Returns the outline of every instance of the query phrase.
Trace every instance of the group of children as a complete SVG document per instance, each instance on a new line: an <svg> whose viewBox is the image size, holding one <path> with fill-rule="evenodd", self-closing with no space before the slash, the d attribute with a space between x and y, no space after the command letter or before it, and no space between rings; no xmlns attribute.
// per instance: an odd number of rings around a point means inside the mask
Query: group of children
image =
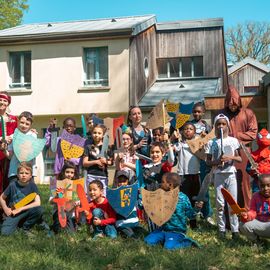
<svg viewBox="0 0 270 270"><path fill-rule="evenodd" d="M210 131L210 127L202 118L205 110L203 103L196 103L193 108L194 120L183 125L180 132L176 130L170 134L161 127L151 131L143 127L139 132L132 126L122 126L123 149L119 151L110 150L105 157L100 155L106 130L105 126L101 124L94 125L90 116L87 120L89 130L84 153L82 157L65 160L60 146L61 138L57 138L57 145L54 169L56 180L77 180L82 172L82 167L86 171L85 189L89 202L89 209L84 211L78 218L75 208L80 207L80 201L75 201L70 209L66 210L67 222L66 229L70 232L75 232L77 227L85 221L93 228L94 238L106 236L113 238L117 238L117 232L127 237L137 237L137 232L143 229L140 221L143 204L138 193L138 202L127 218L115 212L106 197L108 185L108 166L115 164L116 170L113 184L114 188L130 185L139 181L137 152L149 157L140 161L142 165L142 182L139 186L153 192L159 188L169 191L179 187L179 195L176 208L170 219L158 228L148 217L150 234L146 236L145 242L151 246L162 242L165 248L172 249L198 245L195 241L186 236L188 219L191 230L197 228L196 220L198 212L202 212L205 219L212 222L211 217L211 207L209 202L197 202L192 199L199 193L202 177L199 175L204 175L211 170L215 192L218 231L221 238L225 238L225 217L224 210L225 202L221 191L222 187L226 188L236 200L237 190L234 162L242 162L238 150L240 146L237 139L229 136L230 123L226 115L220 114L214 118L215 139L209 141L205 147L206 160L202 161L189 149L188 141L198 136L204 137ZM0 201L4 214L1 230L2 235L12 234L18 226L27 234L34 224L44 224L43 213L40 201L40 194L32 179L35 167L33 162L19 164L13 152L12 145L2 141L1 150L11 161L9 179L9 187L1 194ZM250 210L241 214L241 226L237 217L229 212L232 235L233 240L239 238L239 230L251 240L256 240L260 237L270 237L269 209L270 197L270 175L261 175L259 179L259 192L255 193L252 199ZM23 112L18 118L18 129L23 133L37 135L32 128L33 116L28 112ZM62 230L58 218L58 210L52 196L50 201L54 206L52 230L57 234ZM27 205L17 209L13 205L32 192L36 193L35 199ZM69 117L64 120L63 127L69 134L74 134L76 127L75 119ZM45 135L47 148L52 142L52 129L55 123L52 119ZM139 107L132 107L129 113L139 124L141 113ZM175 165L177 169L177 173L170 172Z"/></svg>

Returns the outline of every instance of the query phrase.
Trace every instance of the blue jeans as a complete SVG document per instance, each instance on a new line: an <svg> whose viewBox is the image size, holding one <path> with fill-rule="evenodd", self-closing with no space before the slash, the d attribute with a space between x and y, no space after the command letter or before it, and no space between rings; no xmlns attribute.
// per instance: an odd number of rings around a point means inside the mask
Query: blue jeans
<svg viewBox="0 0 270 270"><path fill-rule="evenodd" d="M22 227L23 230L30 230L33 226L41 221L44 210L41 206L37 206L39 207L34 207L22 212L15 216L10 216L5 218L2 225L1 232L2 235L10 235L16 231L17 227Z"/></svg>
<svg viewBox="0 0 270 270"><path fill-rule="evenodd" d="M163 244L164 242L164 248L170 250L182 248L185 248L193 246L197 246L197 243L183 234L182 233L168 232L158 229L149 234L144 240L147 244L153 246L159 244Z"/></svg>
<svg viewBox="0 0 270 270"><path fill-rule="evenodd" d="M102 226L98 225L98 226L93 225L94 231L94 236L98 234L104 234L110 238L112 238L112 239L117 237L117 232L114 226L115 225L108 225ZM95 208L92 213L94 219L96 217L102 220L103 218L104 220L104 212L103 210L99 208Z"/></svg>

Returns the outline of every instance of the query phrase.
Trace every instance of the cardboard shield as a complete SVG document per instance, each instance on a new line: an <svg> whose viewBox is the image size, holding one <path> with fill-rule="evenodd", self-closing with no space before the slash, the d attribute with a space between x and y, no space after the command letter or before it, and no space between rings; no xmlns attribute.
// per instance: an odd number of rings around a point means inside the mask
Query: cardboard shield
<svg viewBox="0 0 270 270"><path fill-rule="evenodd" d="M31 135L28 135L23 133L17 129L16 129L14 133L13 140L13 146L14 152L19 162L23 162L23 161L27 162L32 160L37 157L44 147L46 142L46 139L40 139L36 138Z"/></svg>
<svg viewBox="0 0 270 270"><path fill-rule="evenodd" d="M126 218L128 217L134 208L137 200L138 190L138 186L137 182L132 185L122 186L118 188L114 189L108 189L107 192L107 198L110 204L117 213Z"/></svg>
<svg viewBox="0 0 270 270"><path fill-rule="evenodd" d="M61 135L61 142L60 144L63 155L65 159L76 158L78 158L82 156L84 152L84 146L86 139L82 138L81 136L68 133L66 130L63 130L63 131Z"/></svg>
<svg viewBox="0 0 270 270"><path fill-rule="evenodd" d="M104 119L104 125L106 126L108 135L109 135L109 145L113 145L114 143L116 131L117 128L121 126L124 122L124 116L121 116L117 118L112 118L108 117Z"/></svg>
<svg viewBox="0 0 270 270"><path fill-rule="evenodd" d="M157 189L156 191L148 191L144 189L141 189L142 199L143 205L146 212L148 216L157 226L161 226L169 220L174 212L175 211L178 200L179 189L178 187L173 190L167 192L161 189Z"/></svg>

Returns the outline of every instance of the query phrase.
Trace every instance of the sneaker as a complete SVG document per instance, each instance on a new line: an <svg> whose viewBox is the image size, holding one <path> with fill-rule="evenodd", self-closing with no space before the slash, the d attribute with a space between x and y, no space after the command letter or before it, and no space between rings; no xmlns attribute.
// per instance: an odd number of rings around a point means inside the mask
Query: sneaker
<svg viewBox="0 0 270 270"><path fill-rule="evenodd" d="M25 229L22 230L24 235L28 238L35 238L35 234L28 230L23 230Z"/></svg>
<svg viewBox="0 0 270 270"><path fill-rule="evenodd" d="M98 233L94 235L93 240L95 240L99 238L103 238L104 236L104 234L102 233Z"/></svg>
<svg viewBox="0 0 270 270"><path fill-rule="evenodd" d="M219 231L218 234L218 238L223 240L226 239L226 232L224 231Z"/></svg>
<svg viewBox="0 0 270 270"><path fill-rule="evenodd" d="M207 223L213 226L215 226L215 222L212 217L207 217L206 220Z"/></svg>
<svg viewBox="0 0 270 270"><path fill-rule="evenodd" d="M232 239L235 240L239 240L240 239L240 235L239 232L232 232Z"/></svg>

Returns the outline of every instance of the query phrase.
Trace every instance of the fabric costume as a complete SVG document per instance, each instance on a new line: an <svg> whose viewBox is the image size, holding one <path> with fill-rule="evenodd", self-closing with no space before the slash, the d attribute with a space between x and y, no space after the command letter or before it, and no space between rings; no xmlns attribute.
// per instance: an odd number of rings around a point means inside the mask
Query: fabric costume
<svg viewBox="0 0 270 270"><path fill-rule="evenodd" d="M225 100L225 108L220 113L224 114L229 118L230 122L230 131L229 135L234 137L238 139L240 143L244 143L246 146L255 139L258 129L256 117L253 111L247 108L243 108L242 105L240 96L237 90L233 87L229 87ZM242 163L237 163L235 166L237 170L238 194L238 202L241 207L249 208L250 201L251 197L249 176L246 171L246 165L248 161L246 156L241 149L240 151L240 155L242 159ZM231 112L229 109L229 104L233 104L238 106L238 110L235 112Z"/></svg>
<svg viewBox="0 0 270 270"><path fill-rule="evenodd" d="M257 164L258 165L257 170L260 174L270 174L270 148L269 150L270 142L270 136L269 132L265 129L262 129L257 135L257 141L258 149L255 151L251 153L251 155L254 160ZM258 182L258 176L254 168L251 168L251 165L248 161L247 168L247 172L254 178L252 188L253 192L259 191Z"/></svg>
<svg viewBox="0 0 270 270"><path fill-rule="evenodd" d="M41 206L37 206L21 212L15 216L5 216L4 219L1 230L1 235L9 235L15 232L18 226L21 226L23 230L27 231L31 229L34 225L39 223L42 219L43 212L43 208ZM10 184L4 192L4 195L7 197L8 207L12 207L16 203L31 193L35 192L35 193L39 194L38 188L35 183L31 181L27 183L28 184L23 186L16 180Z"/></svg>
<svg viewBox="0 0 270 270"><path fill-rule="evenodd" d="M198 121L197 121L194 119L190 122L193 123L196 128L196 134L199 135L203 132L207 134L211 132L211 127L207 123L205 120L201 119ZM209 189L206 194L207 201L205 202L204 203L203 207L201 210L201 212L204 218L211 217L213 214L213 210L210 203ZM210 172L211 168L208 166L206 164L205 160L200 160L200 178L201 186L206 175Z"/></svg>
<svg viewBox="0 0 270 270"><path fill-rule="evenodd" d="M159 228L154 231L147 236L146 236L144 240L147 244L152 246L160 243L164 244L164 248L169 249L173 249L184 248L192 246L198 246L198 244L194 241L185 235L187 230L187 219L195 219L196 212L194 211L188 198L183 192L179 192L179 197L175 212L172 215L169 221L168 221Z"/></svg>
<svg viewBox="0 0 270 270"><path fill-rule="evenodd" d="M219 166L213 169L216 203L217 215L217 222L218 228L220 232L226 232L225 223L225 210L224 212L225 201L223 196L221 192L221 188L226 188L232 195L236 200L237 195L236 169L232 161L230 161L225 163L222 167ZM205 153L211 155L213 160L217 160L221 155L221 138L215 138L207 143L205 149ZM223 151L224 155L234 155L235 151L239 149L240 146L238 140L235 138L229 136L223 139ZM231 210L229 206L229 215L231 230L233 233L238 231L239 224L238 223L238 219L236 215L231 215Z"/></svg>
<svg viewBox="0 0 270 270"><path fill-rule="evenodd" d="M254 241L258 240L258 237L265 237L270 238L270 198L267 198L260 194L260 192L255 192L251 200L250 208L248 212L248 216L246 219L242 217L241 218L242 223L240 223L240 230L249 240Z"/></svg>
<svg viewBox="0 0 270 270"><path fill-rule="evenodd" d="M7 187L8 183L8 179L9 163L10 163L8 158L0 151L0 194L2 194L3 190ZM8 120L4 123L6 123L6 134L7 136L11 136L14 132L17 127L17 117L10 115L8 115ZM0 137L2 137L2 130L0 127Z"/></svg>

